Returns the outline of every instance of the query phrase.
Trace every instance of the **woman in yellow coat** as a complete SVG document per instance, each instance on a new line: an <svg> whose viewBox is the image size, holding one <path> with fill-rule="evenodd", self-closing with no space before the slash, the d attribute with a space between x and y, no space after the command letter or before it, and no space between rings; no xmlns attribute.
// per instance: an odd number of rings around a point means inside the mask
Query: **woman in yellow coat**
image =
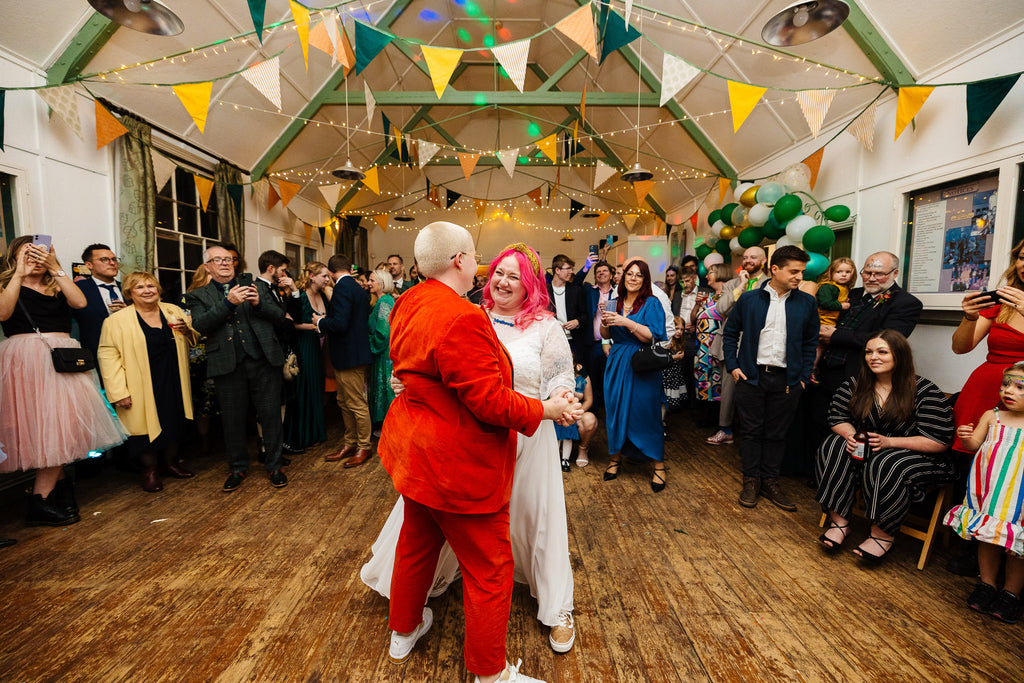
<svg viewBox="0 0 1024 683"><path fill-rule="evenodd" d="M160 301L162 290L155 276L145 272L133 272L124 278L122 288L126 301L131 305L111 315L103 325L97 354L98 362L108 400L114 405L124 426L132 436L128 442L133 459L138 458L142 467L142 488L151 492L162 490L161 473L177 478L189 478L194 474L183 467L178 448L192 413L188 350L197 337L181 307Z"/></svg>

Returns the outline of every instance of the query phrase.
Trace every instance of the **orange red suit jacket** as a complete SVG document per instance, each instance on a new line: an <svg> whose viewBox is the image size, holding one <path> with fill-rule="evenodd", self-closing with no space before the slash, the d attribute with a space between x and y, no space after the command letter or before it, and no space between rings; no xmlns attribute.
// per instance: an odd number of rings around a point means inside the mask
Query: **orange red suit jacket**
<svg viewBox="0 0 1024 683"><path fill-rule="evenodd" d="M514 392L512 361L495 334L491 321L480 308L460 298L451 288L433 278L407 291L397 300L391 315L391 355L395 373L406 388L390 406L377 450L399 493L430 508L461 514L484 514L498 511L509 501L515 464L516 432L533 435L543 418L542 402Z"/></svg>

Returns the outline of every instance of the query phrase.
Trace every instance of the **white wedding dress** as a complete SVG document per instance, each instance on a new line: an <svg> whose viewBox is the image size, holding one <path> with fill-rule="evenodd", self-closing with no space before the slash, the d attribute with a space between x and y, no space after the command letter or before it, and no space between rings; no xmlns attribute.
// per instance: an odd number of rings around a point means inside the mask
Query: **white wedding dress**
<svg viewBox="0 0 1024 683"><path fill-rule="evenodd" d="M538 602L538 620L548 626L558 625L560 612L572 612L574 587L568 548L567 520L561 469L553 421L545 419L532 437L518 434L516 463L510 502L511 543L515 565L513 580L530 586L531 593ZM546 399L558 386L574 390L575 384L571 351L560 324L553 316L534 322L525 331L511 326L513 318L491 314L497 335L508 351L513 363L515 390L531 398ZM359 572L364 583L389 599L395 552L404 516L404 500L400 496L372 548L372 556ZM435 576L434 587L447 587L458 575L458 561L446 542L441 552Z"/></svg>

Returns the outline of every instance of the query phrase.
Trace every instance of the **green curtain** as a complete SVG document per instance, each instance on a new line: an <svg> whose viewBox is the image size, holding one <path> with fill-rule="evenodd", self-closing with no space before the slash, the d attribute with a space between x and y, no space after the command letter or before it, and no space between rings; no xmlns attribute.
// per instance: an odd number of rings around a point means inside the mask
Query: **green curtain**
<svg viewBox="0 0 1024 683"><path fill-rule="evenodd" d="M226 163L221 162L215 167L214 174L215 190L218 210L217 219L221 242L234 244L244 257L245 252L244 229L244 203L242 199L242 190L243 177L240 170Z"/></svg>
<svg viewBox="0 0 1024 683"><path fill-rule="evenodd" d="M119 203L120 244L118 248L122 264L122 272L127 273L135 271L153 272L155 261L155 214L156 190L151 154L151 126L133 117L126 115L121 118L121 122L128 130L128 134L121 136L121 153Z"/></svg>

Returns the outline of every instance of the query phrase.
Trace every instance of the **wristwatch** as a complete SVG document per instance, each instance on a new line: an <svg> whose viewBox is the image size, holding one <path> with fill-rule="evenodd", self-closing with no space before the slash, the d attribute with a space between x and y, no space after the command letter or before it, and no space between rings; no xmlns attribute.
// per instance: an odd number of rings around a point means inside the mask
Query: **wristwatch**
<svg viewBox="0 0 1024 683"><path fill-rule="evenodd" d="M62 270L58 270L54 276L55 277L67 277L66 273Z"/></svg>

